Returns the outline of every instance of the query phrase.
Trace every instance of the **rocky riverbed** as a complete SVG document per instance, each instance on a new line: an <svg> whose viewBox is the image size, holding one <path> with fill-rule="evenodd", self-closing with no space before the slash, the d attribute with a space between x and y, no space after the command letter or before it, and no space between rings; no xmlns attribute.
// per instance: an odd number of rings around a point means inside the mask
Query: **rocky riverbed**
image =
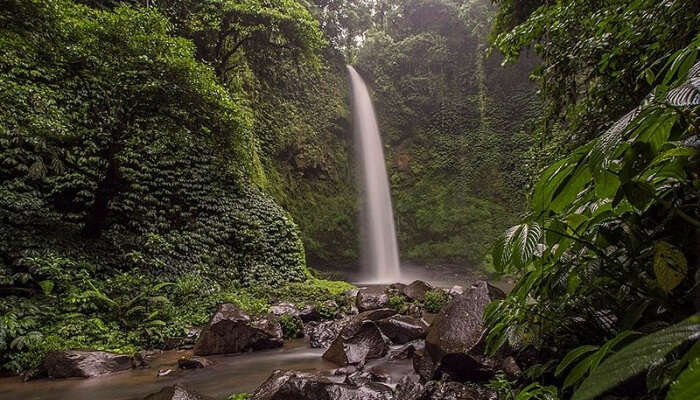
<svg viewBox="0 0 700 400"><path fill-rule="evenodd" d="M10 399L89 399L188 399L225 398L231 393L249 392L252 400L322 400L383 399L387 400L496 399L496 394L483 385L498 372L512 376L520 373L516 361L506 353L492 357L485 354L485 339L482 316L486 306L491 300L505 296L502 291L484 281L476 281L468 285L439 289L422 281L365 288L346 293L355 299L351 308L325 321L316 310L289 304L277 304L268 315L249 316L230 304L222 304L203 330L192 332L196 336L178 343L181 349L163 353L149 352L133 358L101 352L75 351L54 353L48 356L37 376L74 379L40 379L24 384L15 379L0 381L0 397ZM279 319L285 316L301 320L304 325L305 339L284 341ZM447 302L437 314L429 313L425 306L438 290L444 293Z"/></svg>

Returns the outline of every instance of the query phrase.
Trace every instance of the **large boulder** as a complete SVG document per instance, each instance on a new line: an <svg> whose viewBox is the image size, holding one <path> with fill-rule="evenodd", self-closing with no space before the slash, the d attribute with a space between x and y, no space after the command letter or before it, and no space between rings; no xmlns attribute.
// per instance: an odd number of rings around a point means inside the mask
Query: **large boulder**
<svg viewBox="0 0 700 400"><path fill-rule="evenodd" d="M420 301L424 301L426 292L434 289L435 288L431 285L421 280L417 280L403 288L403 294L409 298L415 300Z"/></svg>
<svg viewBox="0 0 700 400"><path fill-rule="evenodd" d="M131 369L133 365L133 361L132 357L125 355L121 355L99 351L61 351L48 354L42 363L42 368L50 378L89 377L93 377L126 370Z"/></svg>
<svg viewBox="0 0 700 400"><path fill-rule="evenodd" d="M416 370L425 379L441 378L446 374L451 380L464 381L474 381L490 379L497 367L497 362L484 355L486 330L483 321L483 314L486 307L493 299L504 298L503 292L484 281L477 281L462 295L455 296L441 311L436 317L431 326L427 335L425 353L419 363L421 371Z"/></svg>
<svg viewBox="0 0 700 400"><path fill-rule="evenodd" d="M201 395L193 391L187 389L179 385L174 386L166 387L160 391L147 396L142 400L211 400L211 398Z"/></svg>
<svg viewBox="0 0 700 400"><path fill-rule="evenodd" d="M251 395L250 400L394 400L392 390L388 386L377 383L368 383L362 386L357 386L314 374L291 371L276 371Z"/></svg>
<svg viewBox="0 0 700 400"><path fill-rule="evenodd" d="M352 317L348 317L338 320L329 321L318 323L310 323L305 326L305 333L310 337L310 346L313 348L328 348L346 327L351 331L357 330L363 321L377 321L395 315L396 311L386 308L364 311Z"/></svg>
<svg viewBox="0 0 700 400"><path fill-rule="evenodd" d="M254 318L243 312L231 304L222 304L214 315L209 323L202 331L194 348L194 355L228 354L274 348L283 346L283 333L279 322L272 314Z"/></svg>
<svg viewBox="0 0 700 400"><path fill-rule="evenodd" d="M382 333L386 336L395 344L404 344L410 341L423 338L427 335L428 329L427 323L421 319L405 315L395 315L391 317L379 320L376 323Z"/></svg>
<svg viewBox="0 0 700 400"><path fill-rule="evenodd" d="M344 328L323 355L323 358L340 365L357 364L362 365L368 359L374 359L383 357L387 352L388 346L381 332L375 322L367 320L357 324L350 324Z"/></svg>
<svg viewBox="0 0 700 400"><path fill-rule="evenodd" d="M364 291L364 290L358 292L356 299L356 305L360 313L365 311L383 308L387 307L389 300L388 294L382 292L376 293L378 292Z"/></svg>

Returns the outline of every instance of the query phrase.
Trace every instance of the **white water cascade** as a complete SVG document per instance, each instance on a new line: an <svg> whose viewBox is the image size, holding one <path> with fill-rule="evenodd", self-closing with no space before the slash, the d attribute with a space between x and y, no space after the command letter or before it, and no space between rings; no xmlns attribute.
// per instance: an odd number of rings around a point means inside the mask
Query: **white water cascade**
<svg viewBox="0 0 700 400"><path fill-rule="evenodd" d="M400 267L393 213L383 149L375 114L368 90L362 78L352 66L348 66L352 87L354 133L363 191L363 202L361 227L363 235L362 245L363 269L362 281L369 283L400 282Z"/></svg>

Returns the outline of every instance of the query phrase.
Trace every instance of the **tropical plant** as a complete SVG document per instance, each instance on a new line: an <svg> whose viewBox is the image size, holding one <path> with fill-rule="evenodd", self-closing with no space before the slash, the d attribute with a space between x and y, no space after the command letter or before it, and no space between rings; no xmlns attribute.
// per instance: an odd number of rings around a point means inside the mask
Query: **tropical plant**
<svg viewBox="0 0 700 400"><path fill-rule="evenodd" d="M590 399L617 385L627 378L660 362L675 347L700 335L694 317L679 323L679 318L693 313L692 297L697 287L697 265L690 265L687 260L700 227L697 135L700 121L696 107L700 102L700 63L696 63L700 40L698 35L689 45L656 62L657 68L648 78L656 87L643 103L616 122L601 136L580 147L542 172L531 196L532 212L526 221L508 230L494 246L492 254L495 267L500 271L516 271L522 275L506 300L491 302L484 317L489 326L488 347L493 352L507 342L515 347L552 345L568 347L575 343L591 343L570 351L554 373L559 377L576 359L589 354L571 369L562 385L565 390L580 384L574 395L574 399ZM618 346L631 337L630 329L650 334L619 350ZM655 392L664 391L670 381L657 386L650 375L648 384ZM623 369L615 362L630 354ZM671 327L657 331L660 327L675 323Z"/></svg>

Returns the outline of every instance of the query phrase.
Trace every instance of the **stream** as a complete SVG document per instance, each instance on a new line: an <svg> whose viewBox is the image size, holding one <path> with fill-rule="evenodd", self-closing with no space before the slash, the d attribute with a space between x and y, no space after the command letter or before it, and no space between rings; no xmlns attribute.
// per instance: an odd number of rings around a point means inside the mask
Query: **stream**
<svg viewBox="0 0 700 400"><path fill-rule="evenodd" d="M191 355L191 351L167 351L155 356L150 362L150 368L135 369L102 377L60 379L62 380L40 379L24 383L20 377L0 378L0 399L7 400L94 400L98 399L121 400L140 399L165 387L179 383L200 393L218 399L226 399L231 393L251 392L267 379L275 369L289 369L316 372L332 370L338 366L321 359L324 349L312 349L305 338L286 342L283 348L265 351L226 356L207 356L214 364L204 369L188 370L178 370L176 361L181 357ZM161 377L156 376L159 369L173 369L172 374Z"/></svg>

